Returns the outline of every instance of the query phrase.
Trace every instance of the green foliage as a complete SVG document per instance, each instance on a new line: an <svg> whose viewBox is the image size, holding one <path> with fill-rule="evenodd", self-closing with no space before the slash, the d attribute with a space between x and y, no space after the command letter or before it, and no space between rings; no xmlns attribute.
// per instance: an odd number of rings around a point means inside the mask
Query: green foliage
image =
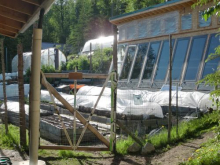
<svg viewBox="0 0 220 165"><path fill-rule="evenodd" d="M31 73L30 66L26 71L25 75L24 76L24 83L28 83L29 84L30 83L30 79Z"/></svg>
<svg viewBox="0 0 220 165"><path fill-rule="evenodd" d="M127 150L129 146L130 146L134 143L133 139L129 136L127 139L123 139L117 140L116 149L117 153L124 155L127 154Z"/></svg>
<svg viewBox="0 0 220 165"><path fill-rule="evenodd" d="M55 73L55 69L53 65L42 65L42 68L41 69L43 73ZM47 78L47 80L49 83L53 83L54 81L55 80L51 78Z"/></svg>
<svg viewBox="0 0 220 165"><path fill-rule="evenodd" d="M60 150L58 154L59 154L60 157L64 158L68 158L81 157L81 158L84 157L85 158L90 156L91 158L92 154L91 153L81 152L70 151Z"/></svg>
<svg viewBox="0 0 220 165"><path fill-rule="evenodd" d="M106 48L104 49L99 49L95 51L93 56L92 57L92 66L93 72L98 73L108 73L109 68L111 63L112 57L112 50L113 52L112 48Z"/></svg>
<svg viewBox="0 0 220 165"><path fill-rule="evenodd" d="M20 138L19 127L14 126L9 124L8 129L9 131L7 135L6 134L4 130L5 130L5 125L1 124L0 125L0 144L1 148L9 149L13 149L17 146L18 147L20 142Z"/></svg>
<svg viewBox="0 0 220 165"><path fill-rule="evenodd" d="M67 70L67 63L62 62L60 67L59 70L59 71L66 70Z"/></svg>
<svg viewBox="0 0 220 165"><path fill-rule="evenodd" d="M72 59L74 60L69 60L67 63L67 70L75 70L75 68L76 66L78 70L89 70L89 65L90 67L88 59L86 55L82 55L77 58Z"/></svg>
<svg viewBox="0 0 220 165"><path fill-rule="evenodd" d="M216 125L218 125L219 117L219 111L214 111L214 112L210 114L206 114L204 117L197 119L192 120L188 122L183 122L179 124L178 131L178 136L176 133L176 126L172 127L171 132L171 142L170 144L174 144L185 140L191 138L195 137L201 134L205 130L210 128ZM166 130L163 126L161 127L162 131L160 133L145 139L146 142L150 142L154 145L156 149L162 149L162 148L166 150L170 148L168 141L167 133L168 135L167 128ZM133 141L129 136L128 139L122 140L117 141L116 148L118 153L125 155L127 152L128 147L133 143Z"/></svg>

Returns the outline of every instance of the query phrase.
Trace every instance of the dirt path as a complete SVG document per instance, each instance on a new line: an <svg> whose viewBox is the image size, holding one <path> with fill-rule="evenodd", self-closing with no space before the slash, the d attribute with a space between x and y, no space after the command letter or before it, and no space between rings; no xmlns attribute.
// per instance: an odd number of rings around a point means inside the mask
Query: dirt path
<svg viewBox="0 0 220 165"><path fill-rule="evenodd" d="M186 160L190 157L191 157L193 152L199 148L200 148L201 144L205 142L209 139L214 137L214 133L212 132L208 132L202 135L202 136L195 139L188 141L190 142L184 143L173 148L166 152L159 155L155 156L151 159L151 164L156 165L177 165L182 162Z"/></svg>
<svg viewBox="0 0 220 165"><path fill-rule="evenodd" d="M150 156L136 156L132 155L124 156L105 155L98 153L94 153L94 157L90 157L89 159L81 158L75 158L75 163L73 164L92 164L103 165L101 164L110 165L163 165L177 165L190 157L194 151L200 147L202 143L206 142L209 139L214 137L214 133L213 132L209 132L202 135L202 136L172 148L168 151L164 153L158 155ZM19 152L11 150L2 150L0 147L0 155L2 156L6 156L10 157L13 163L27 159L27 156L24 157L23 155L19 154ZM45 156L45 160L48 165L53 164L68 164L72 162L71 159L66 159L66 161L61 160L61 158L46 158Z"/></svg>

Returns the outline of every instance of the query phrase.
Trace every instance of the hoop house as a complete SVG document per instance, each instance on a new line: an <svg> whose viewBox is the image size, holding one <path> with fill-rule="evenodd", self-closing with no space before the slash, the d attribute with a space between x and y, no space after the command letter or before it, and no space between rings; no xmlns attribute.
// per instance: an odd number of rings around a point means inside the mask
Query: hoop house
<svg viewBox="0 0 220 165"><path fill-rule="evenodd" d="M66 58L64 54L63 54L59 49L57 54L55 53L55 49L53 48L49 48L47 49L41 50L41 66L44 65L51 65L55 67L55 63L57 62L59 67L62 63L66 63ZM23 57L24 71L26 71L29 67L30 69L31 64L31 60L32 52L25 52L24 54L23 52ZM18 67L18 55L17 55L13 58L12 63L12 72L17 72L18 70L17 65ZM55 57L58 56L57 58ZM59 60L56 60L57 59Z"/></svg>

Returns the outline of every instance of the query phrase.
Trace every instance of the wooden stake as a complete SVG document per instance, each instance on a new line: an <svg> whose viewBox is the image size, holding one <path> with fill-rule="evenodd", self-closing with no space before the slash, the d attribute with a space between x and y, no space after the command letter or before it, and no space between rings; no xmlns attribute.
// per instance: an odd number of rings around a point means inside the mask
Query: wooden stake
<svg viewBox="0 0 220 165"><path fill-rule="evenodd" d="M75 150L82 151L109 151L109 148L104 147L100 147L86 146L80 146ZM60 146L39 146L39 149L54 150L72 150L72 147L68 146L62 146L58 145Z"/></svg>
<svg viewBox="0 0 220 165"><path fill-rule="evenodd" d="M24 99L25 98L24 93L24 86L23 69L23 48L22 44L18 44L17 46L18 60L18 85L19 95L19 108L20 124L20 145L24 147L25 147L27 143L26 142L26 127L25 116Z"/></svg>
<svg viewBox="0 0 220 165"><path fill-rule="evenodd" d="M172 92L171 94L172 90L172 35L169 35L169 41L170 51L169 66L169 110L168 125L168 142L170 142L171 124L172 116L171 104L172 100L171 96Z"/></svg>
<svg viewBox="0 0 220 165"><path fill-rule="evenodd" d="M4 39L1 39L0 42L1 46L0 50L1 48L1 55L2 69L3 85L3 92L4 98L5 114L5 119L4 117L5 123L5 131L7 135L8 133L8 120L7 105L7 97L6 92L5 77L5 68L4 53L4 47L3 45Z"/></svg>

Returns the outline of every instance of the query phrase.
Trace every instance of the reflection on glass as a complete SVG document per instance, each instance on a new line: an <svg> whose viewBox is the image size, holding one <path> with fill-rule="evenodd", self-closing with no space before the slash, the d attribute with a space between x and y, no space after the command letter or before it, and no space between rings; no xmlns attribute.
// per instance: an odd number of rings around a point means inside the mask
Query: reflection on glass
<svg viewBox="0 0 220 165"><path fill-rule="evenodd" d="M179 80L182 72L182 69L185 57L187 53L188 48L189 38L184 38L182 39L178 39L176 49L174 55L172 71L172 79L175 80Z"/></svg>
<svg viewBox="0 0 220 165"><path fill-rule="evenodd" d="M209 17L205 22L205 19L203 17L202 12L199 12L199 27L206 27L211 25L211 17Z"/></svg>
<svg viewBox="0 0 220 165"><path fill-rule="evenodd" d="M121 44L123 45L118 45L117 56L118 60L117 64L118 62L117 68L118 66L118 72L119 74L122 68L122 63L124 58L127 45L125 44Z"/></svg>
<svg viewBox="0 0 220 165"><path fill-rule="evenodd" d="M193 38L192 44L188 61L188 64L185 77L185 80L195 80L197 75L200 64L204 50L205 45L207 37L206 35L204 36L198 36Z"/></svg>
<svg viewBox="0 0 220 165"><path fill-rule="evenodd" d="M216 59L211 60L206 63L205 64L204 70L202 78L208 74L215 72L218 66L220 60L218 59L220 58L216 58ZM215 53L215 49L218 45L219 47L220 42L219 41L219 36L215 36L215 34L212 34L210 38L210 41L207 53L206 54L206 58L204 59L207 59L208 55L212 53Z"/></svg>
<svg viewBox="0 0 220 165"><path fill-rule="evenodd" d="M144 70L143 79L150 79L152 74L153 68L157 58L158 52L159 50L160 42L154 42L156 43L151 43L147 57L147 60L146 65Z"/></svg>
<svg viewBox="0 0 220 165"><path fill-rule="evenodd" d="M156 70L155 80L164 80L166 75L167 70L169 62L169 56L170 52L169 45L169 41L164 41L163 46L160 57L158 64L157 71ZM174 42L174 41L173 39L172 46Z"/></svg>
<svg viewBox="0 0 220 165"><path fill-rule="evenodd" d="M136 47L132 46L133 47L129 47L128 50L127 56L125 58L124 67L123 67L121 75L121 79L127 79L128 77L128 76L132 62L134 58L135 54Z"/></svg>
<svg viewBox="0 0 220 165"><path fill-rule="evenodd" d="M141 70L144 60L146 53L147 53L148 43L142 43L144 44L139 44L139 46L137 47L139 47L135 62L134 69L133 67L133 72L131 78L131 79L135 79L139 78Z"/></svg>
<svg viewBox="0 0 220 165"><path fill-rule="evenodd" d="M187 14L182 16L181 17L181 30L185 30L193 28L192 27L192 14Z"/></svg>

